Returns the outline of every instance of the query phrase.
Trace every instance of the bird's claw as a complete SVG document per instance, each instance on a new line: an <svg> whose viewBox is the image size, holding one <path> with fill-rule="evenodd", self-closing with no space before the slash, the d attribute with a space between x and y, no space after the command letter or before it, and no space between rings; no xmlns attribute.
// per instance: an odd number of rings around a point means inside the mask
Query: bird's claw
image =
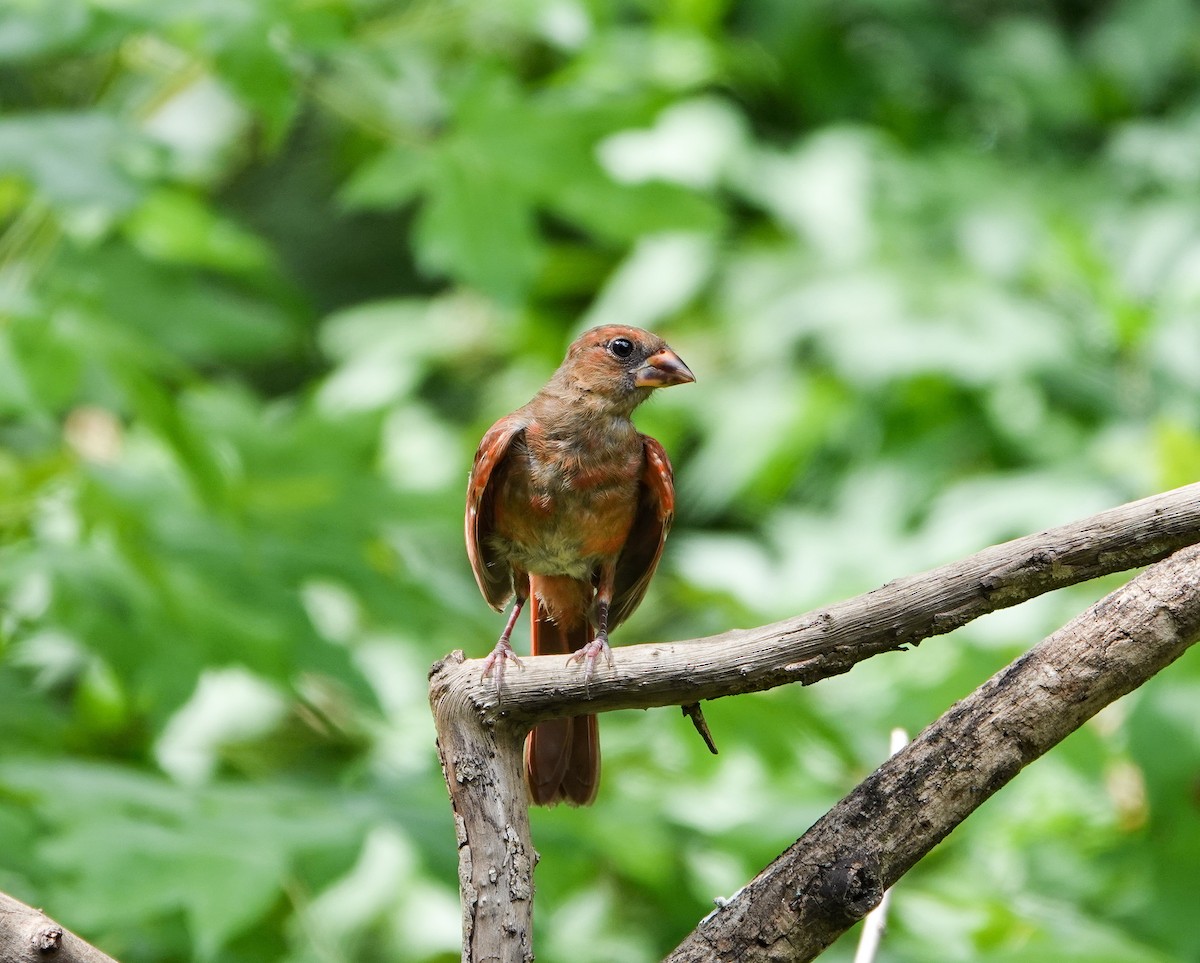
<svg viewBox="0 0 1200 963"><path fill-rule="evenodd" d="M593 674L596 660L602 653L610 669L614 666L612 651L606 635L601 634L587 644L574 652L568 659L568 664L575 662L582 662L584 666L584 678L585 684L589 683Z"/></svg>
<svg viewBox="0 0 1200 963"><path fill-rule="evenodd" d="M481 679L486 679L495 668L497 690L502 688L503 677L506 662L512 661L519 669L523 668L523 664L517 656L510 643L506 638L502 638L496 645L493 650L484 661Z"/></svg>

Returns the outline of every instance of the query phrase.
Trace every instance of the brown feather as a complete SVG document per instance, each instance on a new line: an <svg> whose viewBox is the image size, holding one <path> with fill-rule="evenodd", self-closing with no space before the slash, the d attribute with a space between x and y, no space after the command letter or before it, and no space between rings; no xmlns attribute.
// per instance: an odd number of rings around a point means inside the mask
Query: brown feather
<svg viewBox="0 0 1200 963"><path fill-rule="evenodd" d="M494 609L501 610L513 593L512 570L499 561L489 544L494 528L494 514L493 505L496 488L491 484L496 473L502 474L509 448L515 438L519 438L524 426L515 413L497 421L484 436L477 450L468 483L467 506L465 518L465 532L468 557L477 583L486 600Z"/></svg>
<svg viewBox="0 0 1200 963"><path fill-rule="evenodd" d="M616 627L628 618L641 602L659 563L664 545L673 521L675 500L672 467L664 449L655 439L641 435L645 457L635 518L617 563L614 594L609 626Z"/></svg>
<svg viewBox="0 0 1200 963"><path fill-rule="evenodd" d="M579 716L547 721L535 727L526 738L524 757L526 782L532 803L550 806L562 801L572 805L587 805L593 801L599 786L600 762L597 720L595 716ZM536 576L531 612L532 626L532 654L569 654L590 642L593 634L590 622L585 618L572 624L563 624L553 620L542 603Z"/></svg>
<svg viewBox="0 0 1200 963"><path fill-rule="evenodd" d="M573 653L587 647L585 671L590 672L599 652L607 653L607 631L623 622L641 602L659 561L675 510L671 465L660 443L637 432L629 416L654 388L692 380L691 373L659 337L633 327L609 325L587 331L572 344L562 365L529 403L493 425L480 444L468 484L466 526L468 556L479 588L491 606L500 610L512 595L530 598L532 654ZM527 781L533 802L547 805L562 801L583 806L595 798L599 777L598 727L594 716L581 716L540 724L527 737L525 752ZM504 634L488 664L514 657ZM596 633L605 600L609 601L604 635Z"/></svg>

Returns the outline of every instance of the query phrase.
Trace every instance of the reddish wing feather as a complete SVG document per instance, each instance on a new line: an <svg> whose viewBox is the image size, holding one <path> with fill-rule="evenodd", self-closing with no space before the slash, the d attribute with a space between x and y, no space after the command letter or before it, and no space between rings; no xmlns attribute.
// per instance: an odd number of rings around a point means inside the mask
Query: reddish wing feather
<svg viewBox="0 0 1200 963"><path fill-rule="evenodd" d="M664 449L658 441L643 434L644 467L640 481L638 506L630 534L617 562L613 601L610 611L609 626L613 628L628 618L640 603L659 562L664 544L673 520L675 499L672 467Z"/></svg>
<svg viewBox="0 0 1200 963"><path fill-rule="evenodd" d="M514 413L496 422L484 436L476 453L468 484L465 530L467 552L476 581L484 597L494 609L501 610L513 593L511 568L497 559L488 544L494 522L492 508L494 492L491 485L514 440L525 428L525 422Z"/></svg>

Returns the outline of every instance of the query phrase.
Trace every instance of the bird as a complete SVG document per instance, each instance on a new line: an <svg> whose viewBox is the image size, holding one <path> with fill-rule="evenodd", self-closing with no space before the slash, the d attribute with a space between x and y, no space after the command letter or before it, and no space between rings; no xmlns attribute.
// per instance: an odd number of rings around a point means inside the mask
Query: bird
<svg viewBox="0 0 1200 963"><path fill-rule="evenodd" d="M609 634L638 608L659 562L675 512L674 471L661 443L635 429L631 413L657 389L696 381L690 369L660 336L633 326L610 324L588 329L571 344L560 367L528 403L491 425L477 449L468 482L465 530L468 557L479 588L487 602L499 613L512 601L504 629L483 665L484 678L495 672L495 685L502 688L505 663L521 666L510 639L522 609L530 603L531 654L566 654L582 665L585 681L591 681L598 658L612 666ZM540 722L526 737L524 751L525 780L530 800L537 805L590 805L597 795L600 771L599 729L594 714Z"/></svg>

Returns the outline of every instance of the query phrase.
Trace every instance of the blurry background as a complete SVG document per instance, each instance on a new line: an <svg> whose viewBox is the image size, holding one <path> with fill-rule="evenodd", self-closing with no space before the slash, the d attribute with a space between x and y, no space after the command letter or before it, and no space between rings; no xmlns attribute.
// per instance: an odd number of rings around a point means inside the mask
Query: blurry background
<svg viewBox="0 0 1200 963"><path fill-rule="evenodd" d="M465 474L482 431L540 387L580 326L614 320L655 327L698 374L698 384L662 393L637 418L673 455L680 489L678 525L647 601L614 641L682 639L794 615L1004 540L1195 479L1200 472L1200 10L1187 0L937 3L932 0L462 0L6 0L0 13L0 856L0 889L39 905L129 963L156 961L447 961L457 958L456 850L425 697L427 666L450 649L483 655L502 627L473 584L460 537ZM676 709L605 717L605 780L595 808L536 812L538 950L544 961L654 960L881 761L892 725L916 730L1121 579L1044 598L817 686L716 702L706 710L722 754L711 758ZM902 882L882 960L1197 961L1200 830L1200 661L1195 652L1032 766Z"/></svg>

